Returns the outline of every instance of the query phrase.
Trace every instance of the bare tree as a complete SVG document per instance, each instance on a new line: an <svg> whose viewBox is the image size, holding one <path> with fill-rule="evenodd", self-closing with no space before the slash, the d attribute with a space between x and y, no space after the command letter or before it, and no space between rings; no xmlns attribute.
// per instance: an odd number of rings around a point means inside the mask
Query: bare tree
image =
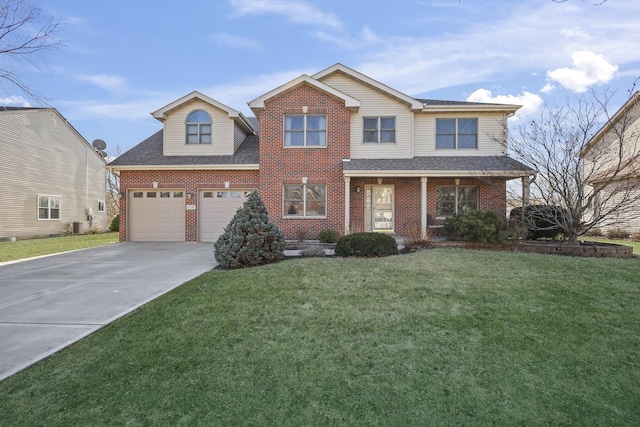
<svg viewBox="0 0 640 427"><path fill-rule="evenodd" d="M43 97L30 87L16 69L24 69L24 63L27 62L37 67L37 60L41 60L43 53L62 45L63 41L56 37L61 25L61 19L48 14L28 0L0 0L0 56L3 60L0 64L0 79L7 81L21 89L26 95L37 101L43 101Z"/></svg>
<svg viewBox="0 0 640 427"><path fill-rule="evenodd" d="M562 230L569 242L575 244L579 237L595 227L616 224L640 203L640 107L638 103L640 95L632 90L624 106L612 115L610 107L613 92L609 91L599 94L593 91L577 99L577 103L544 109L537 119L520 124L509 138L509 146L513 157L537 170L538 174L531 183L531 196L559 209L542 209L533 205L525 208Z"/></svg>
<svg viewBox="0 0 640 427"><path fill-rule="evenodd" d="M118 214L119 214L120 188L120 178L118 172L108 169L106 170L106 186L107 184L106 193L106 208L108 221L110 220ZM107 151L107 157L108 161L112 161L122 154L122 148L117 144L108 150Z"/></svg>

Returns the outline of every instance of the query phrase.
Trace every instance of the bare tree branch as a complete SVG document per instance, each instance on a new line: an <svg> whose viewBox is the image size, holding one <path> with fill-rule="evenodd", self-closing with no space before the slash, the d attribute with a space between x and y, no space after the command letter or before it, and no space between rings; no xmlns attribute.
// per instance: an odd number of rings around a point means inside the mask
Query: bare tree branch
<svg viewBox="0 0 640 427"><path fill-rule="evenodd" d="M63 45L63 41L57 38L57 34L61 26L61 19L47 14L39 7L35 6L28 0L0 0L0 59L0 80L6 81L22 90L27 96L38 102L46 103L45 98L30 87L16 69L23 70L25 61L36 67L38 61L42 60L42 54Z"/></svg>

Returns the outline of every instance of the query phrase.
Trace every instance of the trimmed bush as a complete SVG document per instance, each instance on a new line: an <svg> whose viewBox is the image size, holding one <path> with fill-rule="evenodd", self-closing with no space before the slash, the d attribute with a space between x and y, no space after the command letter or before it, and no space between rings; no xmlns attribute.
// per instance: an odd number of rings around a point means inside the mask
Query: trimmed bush
<svg viewBox="0 0 640 427"><path fill-rule="evenodd" d="M514 227L504 218L492 211L471 210L456 214L452 217L446 219L444 225L444 233L449 240L464 240L485 243L504 243L511 237L517 236L519 230Z"/></svg>
<svg viewBox="0 0 640 427"><path fill-rule="evenodd" d="M265 206L257 192L253 192L247 199L244 204L236 213L222 234L215 243L215 259L222 266L228 268L239 268L255 266L282 260L285 247L285 236L278 227L269 221L268 213Z"/></svg>
<svg viewBox="0 0 640 427"><path fill-rule="evenodd" d="M325 243L336 243L338 240L340 236L338 231L329 229L325 229L320 231L319 236L320 242Z"/></svg>
<svg viewBox="0 0 640 427"><path fill-rule="evenodd" d="M110 228L111 231L119 231L119 215L117 215L112 219L111 223Z"/></svg>
<svg viewBox="0 0 640 427"><path fill-rule="evenodd" d="M337 242L335 250L335 255L345 257L381 257L399 254L396 240L391 236L386 234L369 232L356 233L340 237Z"/></svg>
<svg viewBox="0 0 640 427"><path fill-rule="evenodd" d="M534 240L547 238L551 239L555 239L563 234L563 229L559 224L564 223L564 218L568 218L568 213L565 208L551 205L531 205L526 207L525 212L526 217L524 223L527 229L527 238ZM522 218L522 207L512 209L509 217L512 222L523 223Z"/></svg>
<svg viewBox="0 0 640 427"><path fill-rule="evenodd" d="M629 239L630 235L631 234L627 231L623 229L619 228L614 228L616 229L609 229L605 234L608 239L617 240L624 240Z"/></svg>

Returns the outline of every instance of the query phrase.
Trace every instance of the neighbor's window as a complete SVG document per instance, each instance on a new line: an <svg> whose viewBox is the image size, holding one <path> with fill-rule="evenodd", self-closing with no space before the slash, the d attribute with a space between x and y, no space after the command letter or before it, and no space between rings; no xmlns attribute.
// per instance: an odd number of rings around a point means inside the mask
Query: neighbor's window
<svg viewBox="0 0 640 427"><path fill-rule="evenodd" d="M456 118L452 119L436 119L436 149L462 149L477 148L478 138L478 120L475 118Z"/></svg>
<svg viewBox="0 0 640 427"><path fill-rule="evenodd" d="M303 185L284 185L284 217L313 217L326 216L326 185L316 185L307 184Z"/></svg>
<svg viewBox="0 0 640 427"><path fill-rule="evenodd" d="M326 147L326 115L285 115L284 120L284 146Z"/></svg>
<svg viewBox="0 0 640 427"><path fill-rule="evenodd" d="M478 209L478 190L477 186L442 186L436 188L436 216L441 217L449 217L461 212Z"/></svg>
<svg viewBox="0 0 640 427"><path fill-rule="evenodd" d="M97 211L100 212L104 212L105 210L105 202L101 200L98 200L98 207Z"/></svg>
<svg viewBox="0 0 640 427"><path fill-rule="evenodd" d="M195 110L188 115L186 121L186 144L211 144L211 118L208 113L202 110Z"/></svg>
<svg viewBox="0 0 640 427"><path fill-rule="evenodd" d="M38 195L38 220L53 220L60 219L60 197L56 196Z"/></svg>
<svg viewBox="0 0 640 427"><path fill-rule="evenodd" d="M395 143L395 117L363 117L363 143Z"/></svg>

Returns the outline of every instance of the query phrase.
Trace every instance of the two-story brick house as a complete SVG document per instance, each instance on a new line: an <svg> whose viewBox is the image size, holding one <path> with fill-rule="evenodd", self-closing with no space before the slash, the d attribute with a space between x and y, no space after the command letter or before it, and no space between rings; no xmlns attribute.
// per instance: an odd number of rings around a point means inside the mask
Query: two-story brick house
<svg viewBox="0 0 640 427"><path fill-rule="evenodd" d="M163 129L113 161L108 167L119 172L121 181L120 232L122 241L214 241L250 192L258 189L271 217L289 239L316 238L322 229L332 229L344 233L359 231L377 231L402 235L426 230L429 225L464 209L494 210L504 215L506 208L506 180L528 176L536 172L507 156L505 122L520 106L414 99L339 63L312 76L303 75L249 102L249 106L258 119L247 118L241 113L196 91L152 113L163 125Z"/></svg>

